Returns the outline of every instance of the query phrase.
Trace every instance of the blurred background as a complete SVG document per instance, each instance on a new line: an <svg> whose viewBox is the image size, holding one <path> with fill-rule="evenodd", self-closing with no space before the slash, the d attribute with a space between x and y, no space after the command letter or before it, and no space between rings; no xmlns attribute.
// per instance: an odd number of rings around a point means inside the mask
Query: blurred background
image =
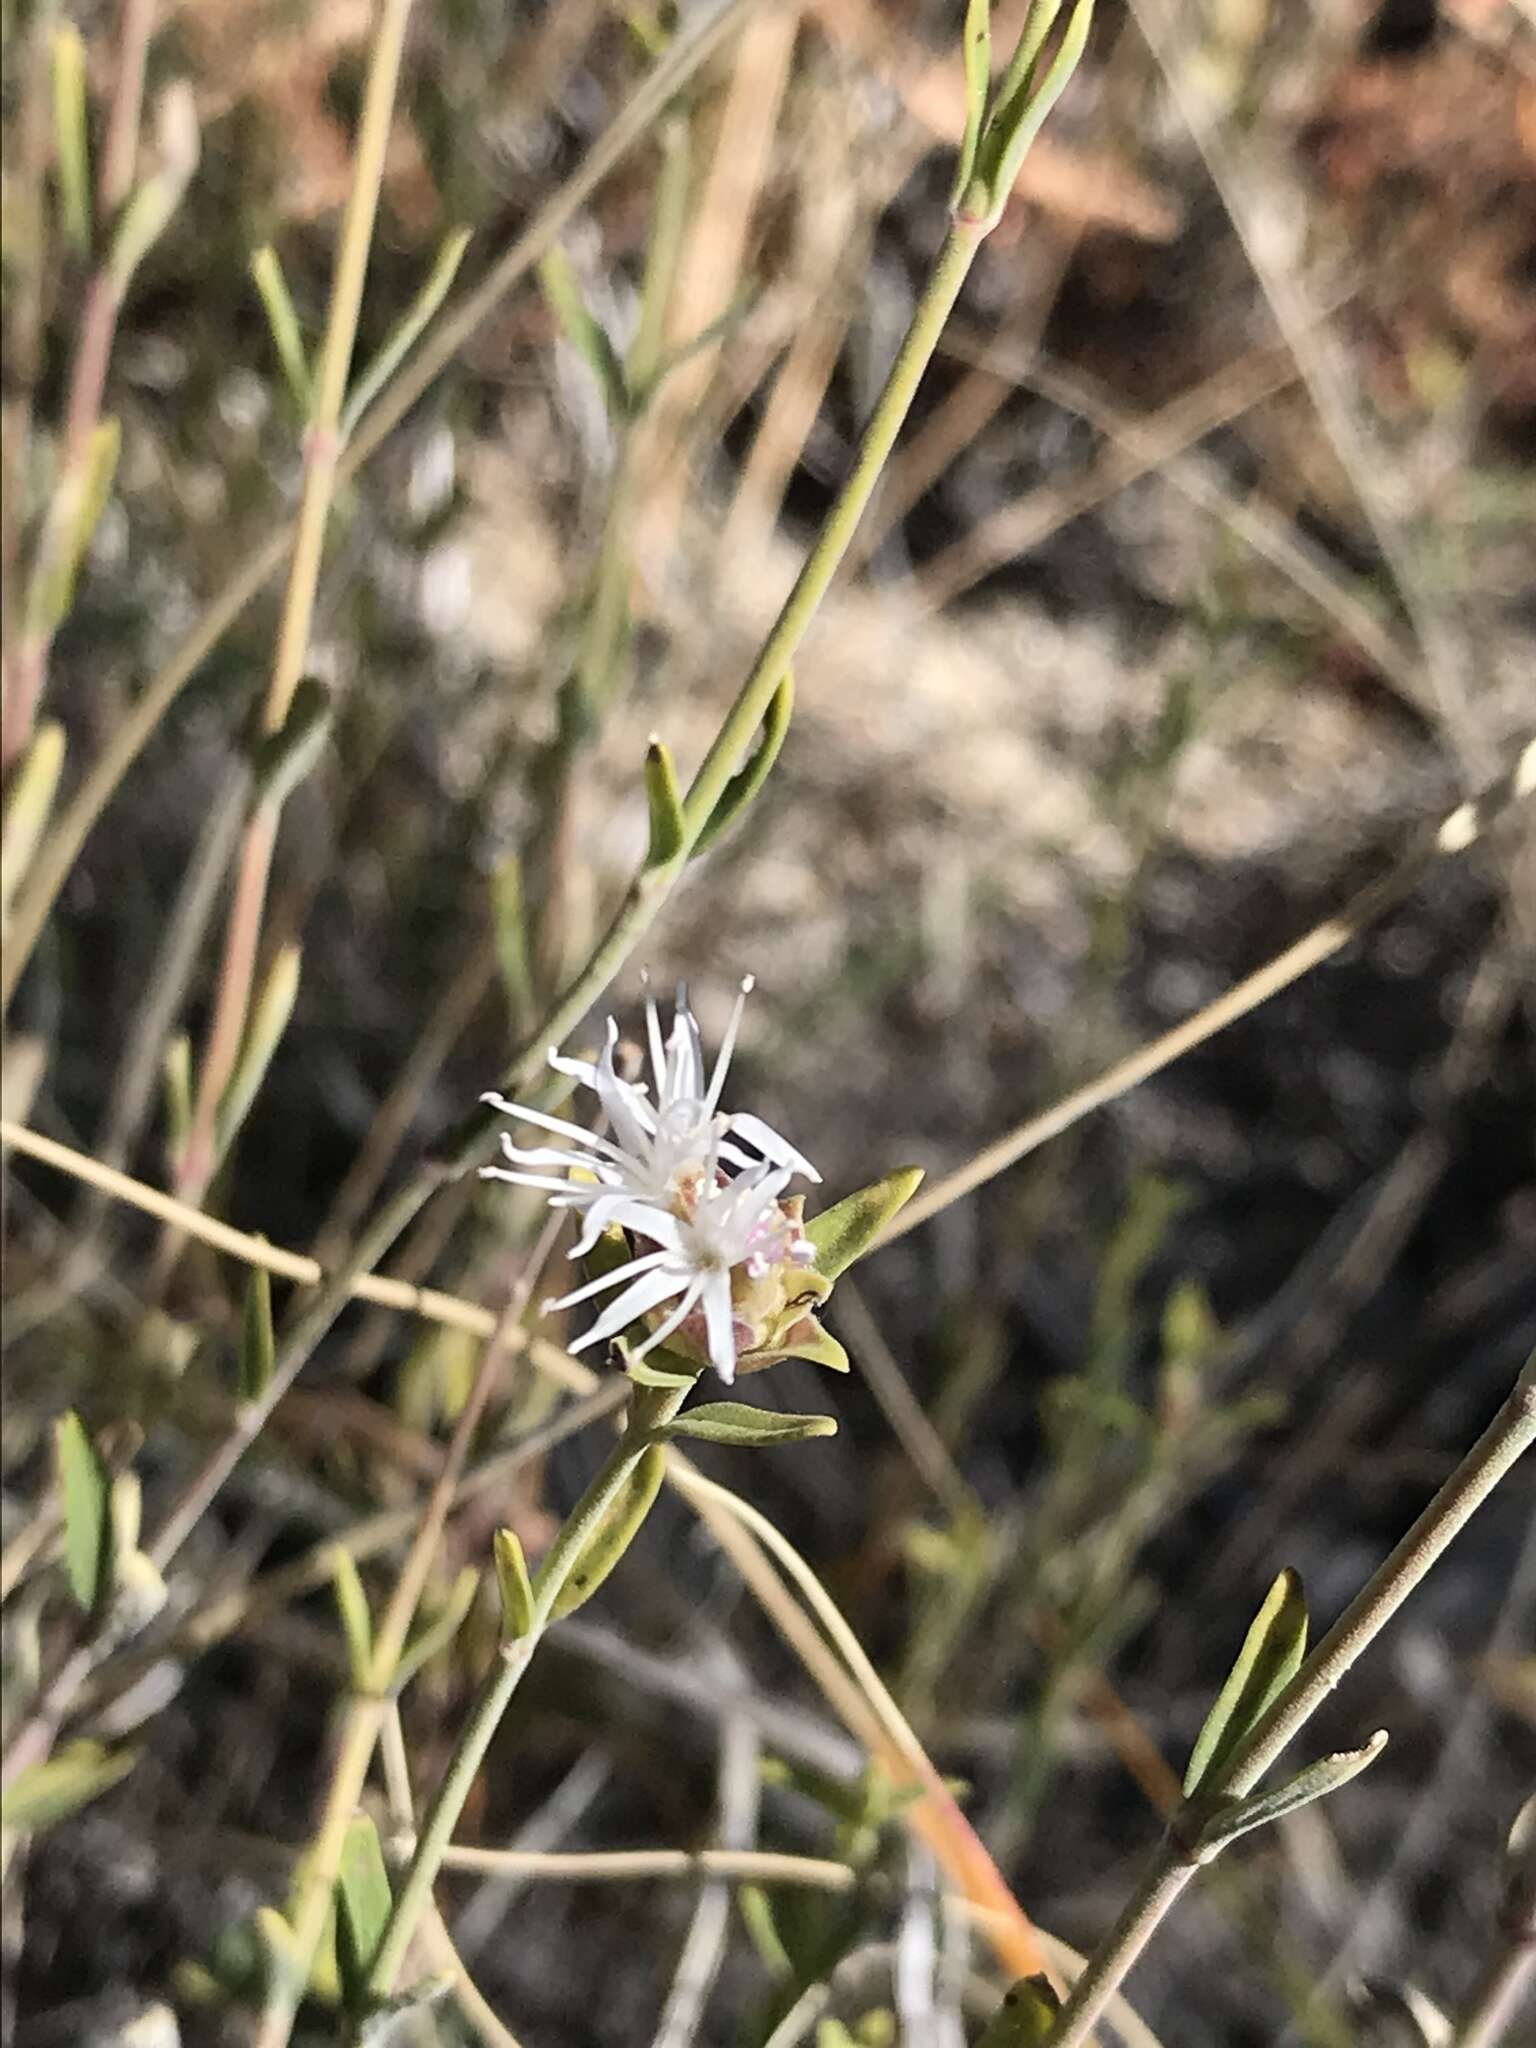
<svg viewBox="0 0 1536 2048"><path fill-rule="evenodd" d="M977 264L849 564L797 665L798 709L778 765L746 821L695 867L605 1005L636 1033L643 986L685 981L713 1045L744 973L756 975L729 1093L813 1156L832 1198L909 1161L941 1174L1196 1009L1329 915L1430 821L1505 768L1536 717L1536 35L1527 0L1101 1L1087 56ZM1536 1336L1533 837L1513 816L1322 969L863 1265L828 1313L855 1366L846 1380L795 1362L748 1383L750 1399L837 1415L839 1436L779 1454L708 1450L705 1468L764 1508L822 1572L1030 1914L1080 1948L1105 1931L1157 1836L1156 1754L1176 1770L1272 1575L1298 1566L1321 1625L1351 1596L1492 1414ZM646 739L699 761L833 496L941 239L961 107L958 7L924 0L755 5L336 497L308 661L335 704L325 753L284 809L258 969L302 948L293 1013L205 1207L324 1259L500 1072L625 886L644 847ZM666 1498L618 1574L540 1656L497 1743L459 1838L548 1851L707 1844L730 1822L759 1845L868 1865L857 1896L734 1896L710 1939L696 1884L444 1878L444 1915L486 2000L529 2048L765 2041L804 1984L836 1970L830 2013L877 2041L897 1950L932 1871L858 1780L861 1756L682 1502ZM137 1752L126 1778L28 1843L6 1874L6 2024L19 2044L248 2040L259 1906L282 1902L320 1806L345 1660L327 1587L261 1600L215 1641L189 1623L373 1513L422 1501L469 1383L473 1346L401 1315L347 1313L175 1562L166 1607L70 1727ZM64 727L66 798L213 599L298 503L303 429L249 265L275 248L307 350L321 335L374 12L363 0L202 0L154 14L146 99L191 84L201 156L119 312L104 401L122 429L115 479L52 652L43 712ZM1370 1777L1234 1853L1159 1935L1129 1989L1167 2046L1374 2039L1353 1995L1366 1980L1458 2010L1493 1944L1499 1845L1536 1771L1534 1475L1517 1472L1307 1737L1313 1752L1393 1731ZM283 579L274 575L200 661L84 843L11 1005L4 1113L164 1187L175 1177L157 1075L169 1031L207 1032L244 741L270 665ZM4 1510L7 1696L14 1706L70 1626L47 1508L52 1420L71 1405L139 1471L153 1524L227 1412L245 1271L195 1245L167 1270L156 1225L13 1153L7 1167ZM704 9L446 0L412 15L355 358L368 365L469 229L453 291L488 274ZM7 518L22 541L46 490L92 268L57 232L49 57L59 12L5 10ZM536 1202L466 1180L427 1207L391 1268L499 1309L540 1227ZM538 1551L603 1452L600 1423L536 1458L449 1524L442 1572L484 1562L498 1520ZM484 1604L404 1700L413 1777L434 1783L493 1638ZM124 14L75 8L94 140L115 97ZM496 1389L482 1454L545 1424L559 1397L523 1362ZM943 2012L901 2038L950 2045L983 2008L957 1936ZM668 372L625 414L603 369L641 346ZM318 1998L298 2038L339 2038Z"/></svg>

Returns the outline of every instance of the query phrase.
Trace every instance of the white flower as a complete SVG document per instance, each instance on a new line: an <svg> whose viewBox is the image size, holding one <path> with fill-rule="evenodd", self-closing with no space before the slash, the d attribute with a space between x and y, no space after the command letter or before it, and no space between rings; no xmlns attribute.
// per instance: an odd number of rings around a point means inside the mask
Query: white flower
<svg viewBox="0 0 1536 2048"><path fill-rule="evenodd" d="M718 1110L746 996L753 983L744 981L707 1086L700 1033L680 988L671 1032L664 1046L655 999L647 1000L647 1028L656 1099L653 1106L644 1084L623 1080L614 1067L619 1028L610 1017L603 1051L596 1063L549 1054L550 1064L596 1093L611 1135L599 1135L567 1121L488 1093L483 1099L514 1119L534 1125L568 1141L562 1147L519 1148L504 1133L501 1148L515 1170L487 1166L482 1174L549 1192L552 1205L584 1211L584 1229L571 1257L585 1256L605 1229L617 1224L659 1241L652 1221L671 1218L689 1189L725 1164L748 1172L768 1164L783 1171L786 1181L796 1172L815 1182L821 1178L808 1161L758 1117ZM733 1137L753 1147L760 1158L742 1150Z"/></svg>
<svg viewBox="0 0 1536 2048"><path fill-rule="evenodd" d="M653 1212L646 1230L658 1247L543 1307L548 1311L567 1308L614 1288L621 1288L588 1331L570 1347L574 1352L609 1339L668 1303L674 1304L630 1355L638 1360L675 1333L696 1311L702 1319L701 1341L711 1363L727 1384L734 1379L737 1359L737 1319L733 1303L732 1274L737 1269L758 1278L776 1263L808 1264L814 1250L809 1241L791 1231L779 1201L792 1171L759 1166L731 1180L714 1173L701 1183L690 1214Z"/></svg>
<svg viewBox="0 0 1536 2048"><path fill-rule="evenodd" d="M810 1162L761 1119L718 1107L747 994L753 984L743 983L713 1070L707 1075L699 1029L681 988L665 1043L655 1000L647 999L647 1033L655 1100L644 1083L625 1080L615 1068L618 1028L611 1018L597 1062L568 1059L551 1050L549 1062L596 1094L608 1128L603 1134L490 1094L482 1098L513 1119L535 1125L566 1142L524 1150L504 1134L501 1147L511 1167L483 1167L482 1174L544 1191L554 1207L580 1211L584 1225L571 1257L589 1253L605 1230L618 1225L652 1246L615 1271L545 1306L565 1309L613 1288L621 1288L573 1349L596 1345L672 1303L634 1354L641 1357L693 1317L697 1328L687 1334L728 1382L735 1376L738 1328L749 1343L752 1329L733 1309L733 1273L750 1283L779 1268L809 1265L813 1249L798 1229L798 1203L781 1204L782 1193L795 1174L820 1180Z"/></svg>

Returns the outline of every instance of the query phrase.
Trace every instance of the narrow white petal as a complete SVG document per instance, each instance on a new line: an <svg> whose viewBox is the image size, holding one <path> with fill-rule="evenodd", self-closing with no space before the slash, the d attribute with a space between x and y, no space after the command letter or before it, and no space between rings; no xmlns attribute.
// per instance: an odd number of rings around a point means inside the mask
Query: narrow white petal
<svg viewBox="0 0 1536 2048"><path fill-rule="evenodd" d="M580 1199L589 1191L566 1180L488 1165L479 1169L480 1177L498 1179L517 1185L537 1189L555 1195ZM590 1195L597 1196L605 1191L601 1185L593 1183L590 1188Z"/></svg>
<svg viewBox="0 0 1536 2048"><path fill-rule="evenodd" d="M705 1276L701 1289L706 1320L707 1347L711 1362L722 1380L729 1385L735 1378L736 1356L729 1274L716 1271Z"/></svg>
<svg viewBox="0 0 1536 2048"><path fill-rule="evenodd" d="M744 983L737 995L717 1057L705 1102L706 1113L712 1116L718 1106L735 1045L750 983Z"/></svg>
<svg viewBox="0 0 1536 2048"><path fill-rule="evenodd" d="M611 1140L576 1124L527 1107L512 1105L505 1112L515 1120L569 1139L584 1149L598 1149L621 1162L625 1156L623 1148Z"/></svg>
<svg viewBox="0 0 1536 2048"><path fill-rule="evenodd" d="M604 1341L622 1332L627 1326L664 1301L670 1299L689 1285L687 1276L674 1267L666 1267L645 1274L608 1305L592 1328L584 1333L576 1349Z"/></svg>
<svg viewBox="0 0 1536 2048"><path fill-rule="evenodd" d="M666 1081L666 1055L662 1037L658 1007L654 996L648 996L646 1000L647 1030L654 1084L660 1100L664 1097Z"/></svg>
<svg viewBox="0 0 1536 2048"><path fill-rule="evenodd" d="M641 1256L561 1297L549 1300L544 1305L545 1311L550 1312L566 1309L609 1289L632 1280L637 1276L647 1274L673 1256L668 1250L661 1249Z"/></svg>
<svg viewBox="0 0 1536 2048"><path fill-rule="evenodd" d="M806 1158L762 1120L754 1115L737 1113L727 1119L727 1128L753 1146L766 1158L775 1164L801 1174L814 1183L819 1183L822 1177Z"/></svg>

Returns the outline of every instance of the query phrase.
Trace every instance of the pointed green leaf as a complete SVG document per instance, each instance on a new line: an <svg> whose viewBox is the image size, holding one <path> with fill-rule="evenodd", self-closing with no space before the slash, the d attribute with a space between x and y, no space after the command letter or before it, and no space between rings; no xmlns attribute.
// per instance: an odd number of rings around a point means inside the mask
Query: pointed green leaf
<svg viewBox="0 0 1536 2048"><path fill-rule="evenodd" d="M55 1446L64 1517L65 1559L70 1585L77 1603L88 1614L95 1611L111 1579L112 1537L110 1510L110 1479L104 1460L74 1411L68 1411L55 1423Z"/></svg>
<svg viewBox="0 0 1536 2048"><path fill-rule="evenodd" d="M59 190L60 215L66 239L77 256L88 254L91 222L91 187L85 82L85 48L80 34L73 24L65 23L54 29L51 49L55 155L55 172Z"/></svg>
<svg viewBox="0 0 1536 2048"><path fill-rule="evenodd" d="M332 1555L332 1586L347 1645L352 1687L361 1694L371 1691L373 1684L372 1658L373 1652L372 1621L366 1593L351 1552L337 1544Z"/></svg>
<svg viewBox="0 0 1536 2048"><path fill-rule="evenodd" d="M1248 1634L1227 1679L1198 1736L1184 1780L1186 1798L1219 1784L1221 1774L1239 1745L1298 1671L1306 1651L1308 1620L1305 1599L1299 1574L1288 1568L1277 1576Z"/></svg>
<svg viewBox="0 0 1536 2048"><path fill-rule="evenodd" d="M241 1052L218 1108L215 1143L216 1158L222 1161L243 1124L289 1022L298 992L302 955L299 945L289 944L281 947L272 962L250 1015Z"/></svg>
<svg viewBox="0 0 1536 2048"><path fill-rule="evenodd" d="M1078 0L1053 58L1038 76L1034 64L1019 96L995 117L998 130L995 156L990 151L984 172L989 182L993 207L999 216L1011 193L1028 150L1074 74L1084 52L1093 17L1094 0ZM1049 8L1052 19L1057 8Z"/></svg>
<svg viewBox="0 0 1536 2048"><path fill-rule="evenodd" d="M654 1443L643 1452L621 1491L577 1557L554 1602L551 1618L559 1618L575 1610L597 1591L621 1559L652 1506L665 1473L665 1451Z"/></svg>
<svg viewBox="0 0 1536 2048"><path fill-rule="evenodd" d="M831 1282L867 1251L915 1192L923 1177L922 1168L899 1168L880 1181L858 1191L805 1222L805 1234L815 1248L814 1268Z"/></svg>
<svg viewBox="0 0 1536 2048"><path fill-rule="evenodd" d="M275 1365L275 1341L272 1311L270 1274L264 1266L253 1266L249 1272L244 1301L238 1369L238 1390L241 1401L260 1401L270 1383Z"/></svg>
<svg viewBox="0 0 1536 2048"><path fill-rule="evenodd" d="M793 1443L836 1434L837 1424L831 1416L781 1413L738 1402L714 1402L687 1411L663 1428L663 1438L687 1438L746 1447L762 1447Z"/></svg>
<svg viewBox="0 0 1536 2048"><path fill-rule="evenodd" d="M81 1808L128 1774L137 1762L138 1751L107 1752L99 1743L81 1740L66 1745L45 1762L19 1773L5 1794L3 1819L6 1829L18 1832L43 1828Z"/></svg>
<svg viewBox="0 0 1536 2048"><path fill-rule="evenodd" d="M539 278L547 301L565 337L589 367L597 381L610 416L617 421L628 417L631 401L625 370L608 336L588 308L569 258L557 244L539 261Z"/></svg>
<svg viewBox="0 0 1536 2048"><path fill-rule="evenodd" d="M55 720L40 722L26 751L15 767L5 804L3 825L0 829L0 915L9 906L32 861L51 814L65 756L65 729Z"/></svg>
<svg viewBox="0 0 1536 2048"><path fill-rule="evenodd" d="M1039 2048L1049 2040L1062 2004L1049 1980L1040 1974L1015 1981L979 2038L976 2048Z"/></svg>
<svg viewBox="0 0 1536 2048"><path fill-rule="evenodd" d="M458 1574L441 1609L423 1625L405 1646L390 1681L390 1691L398 1693L418 1671L450 1643L463 1623L478 1590L479 1574L473 1566L466 1566Z"/></svg>
<svg viewBox="0 0 1536 2048"><path fill-rule="evenodd" d="M1378 1730L1360 1750L1337 1753L1319 1760L1273 1790L1224 1804L1200 1827L1196 1844L1196 1860L1207 1863L1240 1835L1272 1823L1338 1789L1372 1764L1385 1748L1389 1739L1386 1730Z"/></svg>
<svg viewBox="0 0 1536 2048"><path fill-rule="evenodd" d="M639 1385L658 1390L672 1390L691 1387L701 1375L702 1366L672 1370L651 1363L654 1358L675 1356L663 1349L658 1350L645 1359L632 1359L626 1362L626 1375Z"/></svg>
<svg viewBox="0 0 1536 2048"><path fill-rule="evenodd" d="M337 1881L337 1958L347 2004L354 2009L366 1998L369 1974L393 1906L389 1881L376 1828L370 1818L359 1814L348 1826L344 1839Z"/></svg>
<svg viewBox="0 0 1536 2048"><path fill-rule="evenodd" d="M183 78L166 85L156 105L154 127L155 169L135 190L118 216L109 257L110 278L119 296L126 292L136 268L170 222L198 164L200 144L195 97L190 83Z"/></svg>
<svg viewBox="0 0 1536 2048"><path fill-rule="evenodd" d="M685 838L685 824L681 794L671 752L659 738L652 738L647 749L645 771L650 830L646 867L652 869L668 866L682 852Z"/></svg>
<svg viewBox="0 0 1536 2048"><path fill-rule="evenodd" d="M311 413L313 392L312 377L301 329L278 254L271 245L264 245L253 254L249 269L260 296L283 373L300 418L307 421Z"/></svg>
<svg viewBox="0 0 1536 2048"><path fill-rule="evenodd" d="M445 298L473 235L469 228L451 230L440 246L428 278L349 394L341 422L341 438L348 441L364 412L393 376Z"/></svg>
<svg viewBox="0 0 1536 2048"><path fill-rule="evenodd" d="M115 416L100 420L91 433L82 458L64 470L51 500L26 598L26 629L31 634L50 635L70 609L80 566L109 498L120 451L120 426Z"/></svg>
<svg viewBox="0 0 1536 2048"><path fill-rule="evenodd" d="M319 761L331 729L332 704L330 691L316 676L305 676L297 684L286 720L278 731L262 735L255 748L252 761L253 801L279 810L295 787L309 776Z"/></svg>
<svg viewBox="0 0 1536 2048"><path fill-rule="evenodd" d="M792 719L795 689L793 672L786 669L765 714L757 746L743 767L730 779L691 847L694 856L703 852L742 815L761 790L780 753Z"/></svg>
<svg viewBox="0 0 1536 2048"><path fill-rule="evenodd" d="M532 1584L522 1546L515 1532L506 1526L497 1530L494 1540L494 1559L501 1604L503 1641L508 1642L520 1640L532 1629L534 1615L534 1598Z"/></svg>
<svg viewBox="0 0 1536 2048"><path fill-rule="evenodd" d="M966 104L966 119L951 192L951 205L958 205L970 184L985 115L991 80L991 0L968 0L963 35L963 58Z"/></svg>

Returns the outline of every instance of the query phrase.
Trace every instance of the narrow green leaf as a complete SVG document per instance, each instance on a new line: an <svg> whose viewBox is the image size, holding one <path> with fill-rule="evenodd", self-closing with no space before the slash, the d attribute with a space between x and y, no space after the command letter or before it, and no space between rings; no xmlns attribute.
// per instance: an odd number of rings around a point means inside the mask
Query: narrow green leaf
<svg viewBox="0 0 1536 2048"><path fill-rule="evenodd" d="M56 177L59 189L60 215L66 240L77 255L88 255L91 224L91 184L85 86L85 51L82 38L73 24L65 23L54 29L51 53Z"/></svg>
<svg viewBox="0 0 1536 2048"><path fill-rule="evenodd" d="M578 1608L597 1591L621 1559L648 1514L662 1483L665 1470L665 1451L653 1443L641 1455L622 1490L578 1556L555 1601L552 1618L560 1618Z"/></svg>
<svg viewBox="0 0 1536 2048"><path fill-rule="evenodd" d="M1246 1637L1231 1671L1197 1738L1183 1783L1187 1798L1209 1788L1219 1788L1221 1774L1236 1749L1298 1670L1306 1651L1308 1617L1300 1575L1288 1568L1278 1575Z"/></svg>
<svg viewBox="0 0 1536 2048"><path fill-rule="evenodd" d="M98 1743L83 1740L70 1743L45 1762L19 1773L5 1794L3 1819L6 1829L20 1832L43 1828L81 1808L127 1775L137 1761L138 1751L109 1752Z"/></svg>
<svg viewBox="0 0 1536 2048"><path fill-rule="evenodd" d="M828 1281L833 1281L865 1252L915 1192L923 1177L923 1169L913 1167L897 1169L880 1181L847 1196L832 1207L805 1221L805 1234L815 1248L814 1268Z"/></svg>
<svg viewBox="0 0 1536 2048"><path fill-rule="evenodd" d="M731 778L702 827L692 849L695 856L703 852L742 815L757 796L775 764L789 730L794 708L795 685L792 671L786 670L766 711L756 748L741 769Z"/></svg>
<svg viewBox="0 0 1536 2048"><path fill-rule="evenodd" d="M252 1266L249 1272L244 1301L238 1369L238 1391L242 1401L257 1401L261 1399L271 1381L275 1360L275 1341L272 1311L270 1274L264 1266Z"/></svg>
<svg viewBox="0 0 1536 2048"><path fill-rule="evenodd" d="M354 1560L346 1548L338 1544L332 1552L332 1587L347 1646L352 1688L361 1693L371 1692L374 1683L372 1620L367 1596Z"/></svg>
<svg viewBox="0 0 1536 2048"><path fill-rule="evenodd" d="M170 222L197 167L200 143L194 93L187 80L175 80L162 91L155 113L155 169L135 190L118 219L108 260L113 287L120 296L126 292L136 268Z"/></svg>
<svg viewBox="0 0 1536 2048"><path fill-rule="evenodd" d="M392 1894L377 1831L371 1819L361 1814L350 1822L343 1841L337 1884L337 1956L346 2004L354 2011L367 1997L368 1977L391 1911Z"/></svg>
<svg viewBox="0 0 1536 2048"><path fill-rule="evenodd" d="M0 829L0 916L6 912L27 871L50 818L64 762L66 745L64 729L55 719L40 722L24 755L17 764L5 802L3 825Z"/></svg>
<svg viewBox="0 0 1536 2048"><path fill-rule="evenodd" d="M991 169L983 169L990 186L993 209L999 215L1011 193L1028 150L1074 74L1084 52L1093 17L1094 0L1078 0L1053 58L1038 78L1032 65L1022 93L996 116L999 126L996 155L989 153ZM1052 19L1057 9L1048 10Z"/></svg>
<svg viewBox="0 0 1536 2048"><path fill-rule="evenodd" d="M312 410L313 394L312 375L300 325L277 251L270 245L264 245L251 256L250 273L259 293L283 373L300 418L307 421Z"/></svg>
<svg viewBox="0 0 1536 2048"><path fill-rule="evenodd" d="M406 1644L389 1682L391 1691L397 1693L434 1657L448 1645L456 1635L473 1603L479 1584L479 1574L473 1566L466 1566L458 1574L443 1605Z"/></svg>
<svg viewBox="0 0 1536 2048"><path fill-rule="evenodd" d="M670 1370L652 1363L652 1359L674 1356L662 1347L645 1359L631 1359L625 1364L626 1375L638 1385L663 1391L691 1387L701 1375L702 1366L690 1369Z"/></svg>
<svg viewBox="0 0 1536 2048"><path fill-rule="evenodd" d="M111 1576L112 1534L110 1511L111 1481L103 1458L72 1409L59 1417L55 1425L55 1445L64 1515L65 1559L72 1592L81 1609L92 1614L104 1597Z"/></svg>
<svg viewBox="0 0 1536 2048"><path fill-rule="evenodd" d="M1049 1980L1040 1974L1015 1981L979 2038L976 2048L1039 2048L1049 2040L1062 2004Z"/></svg>
<svg viewBox="0 0 1536 2048"><path fill-rule="evenodd" d="M738 1402L713 1402L685 1412L662 1429L663 1438L688 1438L747 1447L762 1447L793 1443L836 1434L837 1424L831 1416L781 1413Z"/></svg>
<svg viewBox="0 0 1536 2048"><path fill-rule="evenodd" d="M645 865L649 870L668 866L682 851L686 830L681 794L671 752L659 738L651 738L644 763L650 827L649 847Z"/></svg>
<svg viewBox="0 0 1536 2048"><path fill-rule="evenodd" d="M240 1055L217 1111L215 1147L217 1159L222 1160L246 1118L290 1020L298 989L302 957L299 945L290 944L278 949L250 1016Z"/></svg>
<svg viewBox="0 0 1536 2048"><path fill-rule="evenodd" d="M771 1977L783 1979L793 1975L794 1963L777 1926L771 1894L764 1888L755 1884L740 1884L736 1890L736 1904L745 1929L761 1961Z"/></svg>
<svg viewBox="0 0 1536 2048"><path fill-rule="evenodd" d="M472 237L470 228L452 230L441 244L427 280L349 394L341 422L341 438L346 442L367 408L394 375L447 295Z"/></svg>
<svg viewBox="0 0 1536 2048"><path fill-rule="evenodd" d="M624 368L608 336L587 307L568 255L556 244L541 260L537 269L546 300L566 338L589 367L597 381L611 418L622 421L630 413L631 397Z"/></svg>
<svg viewBox="0 0 1536 2048"><path fill-rule="evenodd" d="M50 504L39 551L29 584L26 601L26 623L28 632L45 635L53 632L70 609L80 566L110 495L120 450L120 425L114 416L100 421L92 431L83 460L69 468L61 478Z"/></svg>
<svg viewBox="0 0 1536 2048"><path fill-rule="evenodd" d="M317 677L304 676L296 687L286 720L278 731L260 736L252 755L252 801L279 810L294 789L313 772L323 752L332 724L331 693Z"/></svg>
<svg viewBox="0 0 1536 2048"><path fill-rule="evenodd" d="M494 1540L494 1559L501 1604L503 1641L510 1642L520 1640L528 1634L533 1625L534 1611L533 1588L522 1546L513 1529L503 1527L497 1530Z"/></svg>
<svg viewBox="0 0 1536 2048"><path fill-rule="evenodd" d="M991 0L968 0L963 35L963 59L966 100L966 119L958 155L951 196L951 206L959 203L970 184L985 116L991 80Z"/></svg>
<svg viewBox="0 0 1536 2048"><path fill-rule="evenodd" d="M1382 1753L1389 1739L1387 1731L1378 1729L1361 1749L1326 1756L1273 1790L1223 1805L1201 1826L1196 1843L1197 1861L1208 1862L1241 1835L1272 1823L1338 1789L1368 1767Z"/></svg>

